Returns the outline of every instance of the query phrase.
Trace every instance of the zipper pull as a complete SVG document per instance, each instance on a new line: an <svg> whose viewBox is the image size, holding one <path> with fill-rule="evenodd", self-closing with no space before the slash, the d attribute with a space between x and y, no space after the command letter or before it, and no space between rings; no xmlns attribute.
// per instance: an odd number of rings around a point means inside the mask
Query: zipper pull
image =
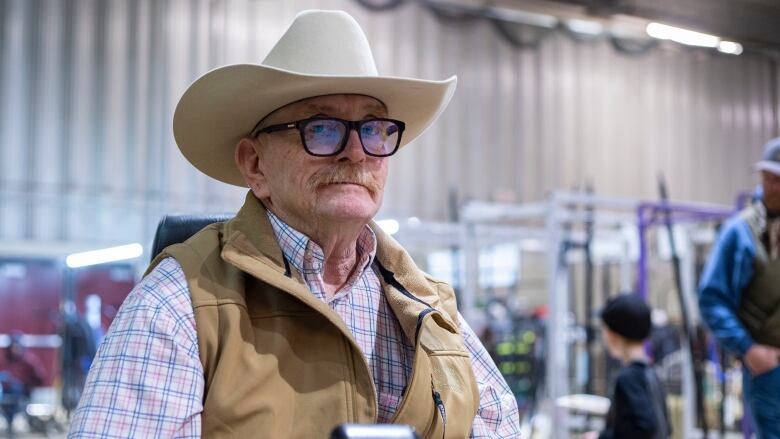
<svg viewBox="0 0 780 439"><path fill-rule="evenodd" d="M432 378L432 394L433 400L437 408L441 415L444 426L444 430L446 433L446 409L440 394L435 388L433 380L433 375Z"/></svg>

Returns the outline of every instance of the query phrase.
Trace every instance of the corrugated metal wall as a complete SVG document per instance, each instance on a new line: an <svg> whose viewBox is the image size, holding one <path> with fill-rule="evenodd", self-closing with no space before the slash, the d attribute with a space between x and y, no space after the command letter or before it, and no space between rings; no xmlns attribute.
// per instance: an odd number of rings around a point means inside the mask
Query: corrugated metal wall
<svg viewBox="0 0 780 439"><path fill-rule="evenodd" d="M573 188L591 179L597 192L610 195L654 198L657 172L664 170L674 198L729 203L735 192L755 184L749 168L766 139L777 133L775 66L765 58L747 55L732 57L708 51L665 47L634 57L618 53L606 42L576 42L556 32L535 49L515 49L500 38L490 24L479 20L463 25L444 24L417 4L382 13L368 12L353 1L209 0L0 0L0 240L83 242L149 241L156 221L163 212L235 211L244 192L206 179L184 161L174 144L170 128L173 108L189 82L215 66L239 62L259 62L299 10L313 7L345 9L354 15L366 30L381 72L438 79L457 73L460 86L449 109L432 129L394 158L384 212L439 220L447 217L450 188L463 198L535 200L554 188Z"/></svg>

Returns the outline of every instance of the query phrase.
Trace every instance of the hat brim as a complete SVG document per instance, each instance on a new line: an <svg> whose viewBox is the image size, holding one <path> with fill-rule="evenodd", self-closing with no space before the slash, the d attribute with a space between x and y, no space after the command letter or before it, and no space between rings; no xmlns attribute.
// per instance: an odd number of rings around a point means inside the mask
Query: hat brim
<svg viewBox="0 0 780 439"><path fill-rule="evenodd" d="M333 94L360 94L373 97L384 103L388 111L388 117L404 121L406 126L401 143L402 147L421 135L446 107L455 91L457 78L453 76L445 80L437 81L392 77L307 75L257 64L239 64L222 67L207 73L198 79L185 91L176 108L173 119L174 138L186 159L202 172L220 181L238 186L247 186L234 161L234 150L240 139L248 135L258 121L280 107L310 97Z"/></svg>
<svg viewBox="0 0 780 439"><path fill-rule="evenodd" d="M755 163L753 167L755 171L766 171L776 175L780 176L780 163L773 161L763 160Z"/></svg>

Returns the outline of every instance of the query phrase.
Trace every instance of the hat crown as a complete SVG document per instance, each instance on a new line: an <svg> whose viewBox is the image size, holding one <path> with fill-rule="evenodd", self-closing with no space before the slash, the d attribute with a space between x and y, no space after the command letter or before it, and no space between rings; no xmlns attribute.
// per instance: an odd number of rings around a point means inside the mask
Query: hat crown
<svg viewBox="0 0 780 439"><path fill-rule="evenodd" d="M342 11L309 10L298 14L288 29L271 50L262 63L265 66L303 74L337 76L379 76L367 38L362 29L353 17Z"/></svg>

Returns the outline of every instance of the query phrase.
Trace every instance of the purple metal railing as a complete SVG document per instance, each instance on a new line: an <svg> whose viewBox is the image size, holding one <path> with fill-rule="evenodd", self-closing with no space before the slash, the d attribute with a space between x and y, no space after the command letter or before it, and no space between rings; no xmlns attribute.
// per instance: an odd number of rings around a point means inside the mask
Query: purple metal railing
<svg viewBox="0 0 780 439"><path fill-rule="evenodd" d="M637 208L639 240L640 247L637 286L637 291L643 298L647 298L647 249L646 230L651 227L665 224L667 220L666 215L667 211L672 224L702 221L712 221L723 220L734 214L736 210L714 207L705 207L682 203L666 202L641 202Z"/></svg>
<svg viewBox="0 0 780 439"><path fill-rule="evenodd" d="M647 271L647 247L646 232L648 228L659 225L664 225L668 219L672 224L702 221L720 221L726 219L745 207L752 197L751 192L741 192L735 199L735 209L712 207L705 207L681 203L665 202L643 202L637 207L638 227L640 246L637 286L638 292L643 298L647 297L648 284ZM755 429L748 414L742 418L741 426L743 434L748 438ZM747 402L743 397L746 415L749 410Z"/></svg>

